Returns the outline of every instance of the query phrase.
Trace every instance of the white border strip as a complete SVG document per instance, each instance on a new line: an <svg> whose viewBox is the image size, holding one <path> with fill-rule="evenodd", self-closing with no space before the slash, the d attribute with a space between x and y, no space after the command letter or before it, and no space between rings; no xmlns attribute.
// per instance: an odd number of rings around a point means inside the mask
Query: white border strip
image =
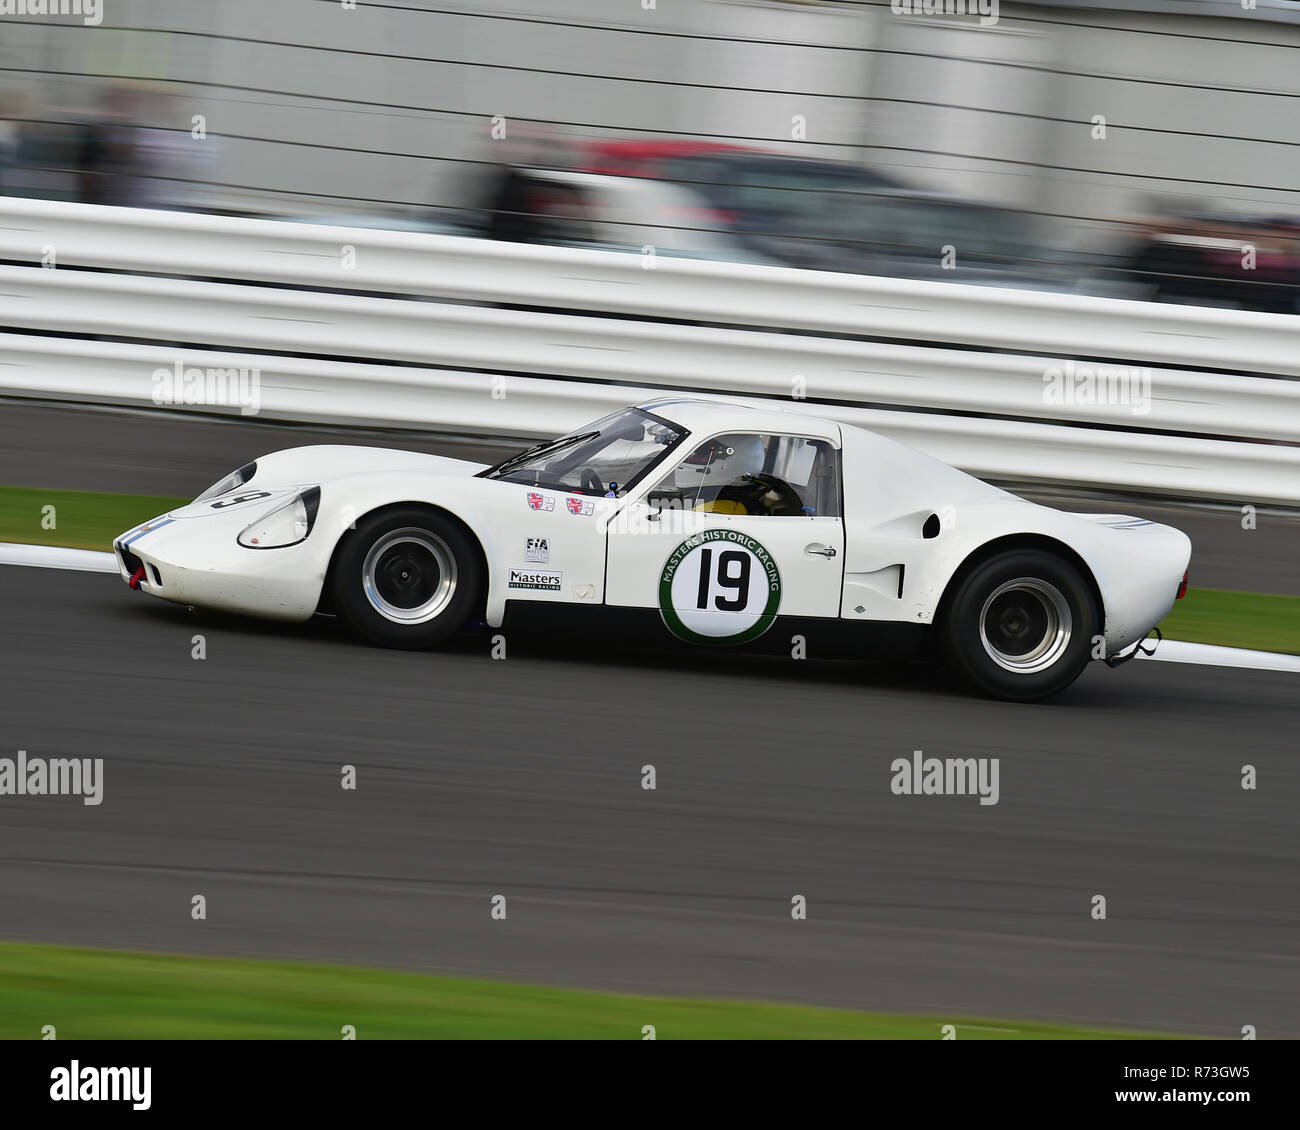
<svg viewBox="0 0 1300 1130"><path fill-rule="evenodd" d="M1170 640L1159 643L1155 656L1138 656L1168 662L1300 673L1300 656Z"/></svg>
<svg viewBox="0 0 1300 1130"><path fill-rule="evenodd" d="M120 573L114 553L57 547L0 542L0 565L15 565L109 573Z"/></svg>

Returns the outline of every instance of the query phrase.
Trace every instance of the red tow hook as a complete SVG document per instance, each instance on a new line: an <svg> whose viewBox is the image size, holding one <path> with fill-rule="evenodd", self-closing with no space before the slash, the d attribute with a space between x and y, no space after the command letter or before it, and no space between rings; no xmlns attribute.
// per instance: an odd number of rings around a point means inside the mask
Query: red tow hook
<svg viewBox="0 0 1300 1130"><path fill-rule="evenodd" d="M142 566L137 569L128 582L131 589L138 589L139 585L145 574L145 568Z"/></svg>
<svg viewBox="0 0 1300 1130"><path fill-rule="evenodd" d="M1188 587L1189 579L1189 569L1185 573L1178 587L1176 595L1176 600L1180 600L1184 598Z"/></svg>

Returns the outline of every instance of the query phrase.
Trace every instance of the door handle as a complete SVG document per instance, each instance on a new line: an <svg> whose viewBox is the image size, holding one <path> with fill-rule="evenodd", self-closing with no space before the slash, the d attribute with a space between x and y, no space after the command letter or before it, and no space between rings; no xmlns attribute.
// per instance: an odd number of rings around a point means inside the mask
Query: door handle
<svg viewBox="0 0 1300 1130"><path fill-rule="evenodd" d="M805 547L805 553L810 554L818 554L831 559L837 555L837 551L834 547L816 543L812 543Z"/></svg>

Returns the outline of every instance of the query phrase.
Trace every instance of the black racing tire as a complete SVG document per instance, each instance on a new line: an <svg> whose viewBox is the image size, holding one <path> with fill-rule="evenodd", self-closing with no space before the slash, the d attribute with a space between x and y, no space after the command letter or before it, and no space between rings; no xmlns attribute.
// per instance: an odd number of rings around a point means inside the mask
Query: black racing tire
<svg viewBox="0 0 1300 1130"><path fill-rule="evenodd" d="M415 506L405 506L382 511L357 521L357 528L347 533L336 551L330 577L330 590L335 613L360 637L377 646L412 650L436 647L464 626L476 605L484 583L480 554L471 536L456 521L435 511Z"/></svg>
<svg viewBox="0 0 1300 1130"><path fill-rule="evenodd" d="M1092 656L1094 635L1100 631L1100 615L1091 586L1074 564L1045 550L1019 549L1002 552L977 565L959 579L941 618L941 637L947 659L968 683L989 696L1010 701L1030 702L1048 698L1064 690L1081 674Z"/></svg>

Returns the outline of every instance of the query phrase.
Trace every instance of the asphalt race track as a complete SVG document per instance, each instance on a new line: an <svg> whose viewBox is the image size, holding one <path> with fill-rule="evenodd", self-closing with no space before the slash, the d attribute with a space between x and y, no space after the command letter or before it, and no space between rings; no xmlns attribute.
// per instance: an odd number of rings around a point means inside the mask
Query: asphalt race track
<svg viewBox="0 0 1300 1130"><path fill-rule="evenodd" d="M387 653L351 643L327 620L297 629L195 615L132 593L114 576L0 567L0 752L105 758L103 804L89 808L73 797L6 799L0 833L0 937L160 950L302 957L641 993L768 998L930 1014L1051 1019L1238 1038L1247 1023L1263 1038L1300 1036L1300 852L1295 676L1155 663L1093 669L1056 705L1011 706L965 696L929 673L729 655L588 652L511 638L508 658L494 662L483 639L448 653ZM976 798L893 796L890 762L919 748L928 755L1000 757L1000 803L981 807ZM208 920L190 920L191 895L207 896ZM507 896L508 920L491 920L490 897ZM1259 789L1240 788L1242 764L1257 766ZM358 790L340 789L342 765L357 766ZM793 895L808 898L808 920L790 919ZM1089 916L1095 893L1109 900L1105 922ZM194 633L206 635L207 659L190 658ZM657 790L639 787L645 764L656 766Z"/></svg>

